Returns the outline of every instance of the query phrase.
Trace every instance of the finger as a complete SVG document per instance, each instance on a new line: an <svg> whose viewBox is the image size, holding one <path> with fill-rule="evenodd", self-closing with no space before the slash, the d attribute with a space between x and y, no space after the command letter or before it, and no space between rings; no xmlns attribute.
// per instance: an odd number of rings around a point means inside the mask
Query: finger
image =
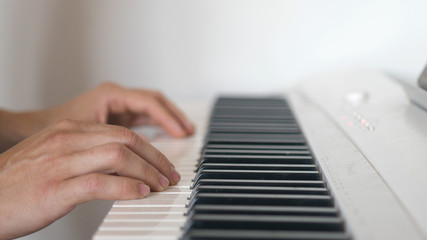
<svg viewBox="0 0 427 240"><path fill-rule="evenodd" d="M49 126L50 129L54 129L56 131L67 130L71 130L85 132L91 132L108 130L111 126L111 125L99 123L94 123L76 120L68 119L62 119Z"/></svg>
<svg viewBox="0 0 427 240"><path fill-rule="evenodd" d="M114 133L114 139L120 139L121 143L122 143L139 156L144 159L153 166L161 173L169 179L171 185L175 185L180 181L181 177L171 162L161 152L148 142L143 140L134 132L128 129L124 128ZM108 134L112 134L111 132Z"/></svg>
<svg viewBox="0 0 427 240"><path fill-rule="evenodd" d="M150 141L148 137L142 134L138 133L136 133L143 141L148 142Z"/></svg>
<svg viewBox="0 0 427 240"><path fill-rule="evenodd" d="M78 204L93 200L125 200L145 198L149 195L150 189L147 185L140 181L135 179L119 176L115 176L98 173L91 173L91 174L79 176L74 178L68 179L60 183L58 187L58 196L62 196L62 202L69 206L74 206Z"/></svg>
<svg viewBox="0 0 427 240"><path fill-rule="evenodd" d="M181 177L173 165L161 152L148 142L142 139L134 132L128 129L124 128L116 128L116 131L105 132L106 136L112 137L111 141L118 141L126 146L135 153L153 166L162 174L167 177L171 185L175 185L180 181Z"/></svg>
<svg viewBox="0 0 427 240"><path fill-rule="evenodd" d="M124 127L108 125L102 125L106 128L97 128L99 131L90 131L93 125L100 125L98 124L92 124L90 125L82 123L84 127L79 127L84 131L74 131L70 130L60 131L55 131L46 137L46 144L53 148L57 148L59 144L64 149L62 154L65 155L74 152L79 152L93 148L102 145L112 143L119 143L123 144L128 148L150 164L166 177L167 177L171 185L178 183L180 179L180 176L168 159L163 154L150 144L139 136L134 132ZM77 122L78 125L81 122Z"/></svg>
<svg viewBox="0 0 427 240"><path fill-rule="evenodd" d="M119 143L110 143L99 146L80 152L72 154L66 157L64 162L60 168L63 175L69 178L94 172L99 172L109 174L116 174L140 180L147 184L155 191L164 191L169 185L169 180L150 164L123 145Z"/></svg>
<svg viewBox="0 0 427 240"><path fill-rule="evenodd" d="M174 104L166 97L161 93L159 92L148 90L143 90L141 91L145 91L149 93L153 96L157 98L165 105L168 110L172 112L172 113L180 122L185 128L188 134L193 134L194 132L194 126L182 112L178 108L175 104Z"/></svg>
<svg viewBox="0 0 427 240"><path fill-rule="evenodd" d="M127 96L125 100L129 110L135 113L145 114L146 113L152 118L170 134L175 137L184 137L188 135L186 128L182 125L180 120L170 111L166 107L165 105L161 103L159 99L151 95L147 94L141 94L141 91L133 90L126 90L128 91L122 95Z"/></svg>

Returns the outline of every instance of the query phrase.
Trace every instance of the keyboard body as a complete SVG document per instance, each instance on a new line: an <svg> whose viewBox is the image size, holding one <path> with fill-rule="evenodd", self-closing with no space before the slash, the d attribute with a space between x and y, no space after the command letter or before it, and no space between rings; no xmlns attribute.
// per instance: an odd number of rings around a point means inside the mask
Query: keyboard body
<svg viewBox="0 0 427 240"><path fill-rule="evenodd" d="M423 144L427 144L427 130L422 123L427 121L426 113L410 103L399 85L384 75L374 72L344 72L305 80L299 86L278 97L286 100L288 110L292 111L302 137L295 135L292 123L281 124L274 121L266 127L250 128L254 123L233 124L224 122L213 126L209 125L215 106L210 103L192 103L184 105L187 113L197 125L197 134L191 138L176 140L168 137L158 129L135 129L150 137L154 145L173 161L182 175L181 182L164 192L153 193L146 199L127 201L116 201L93 238L99 239L319 239L425 239L427 230L427 208L423 207L427 199L427 180L422 171L427 168L422 156ZM265 149L265 144L254 145L252 149L243 146L227 150L226 141L241 142L241 133L256 135L258 140L275 133L277 138L275 148ZM200 170L200 162L212 156L230 159L230 155L256 159L266 152L271 157L262 166L253 162L206 162L204 169ZM312 201L331 204L329 208L310 206L317 216L304 214L307 206L288 204L301 195L313 194ZM225 200L220 198L235 199L237 193L248 199L262 199L263 204L250 209L238 205L232 208L232 199L223 205L218 204ZM307 143L285 151L297 162L288 161L277 143L285 141L290 134ZM224 238L206 235L205 226L216 220L228 223L223 226L224 230L216 235ZM222 180L220 186L211 179L223 178L241 181L233 173L245 175L244 183L230 186ZM327 235L318 225L333 226L340 229L338 234ZM271 114L274 107L261 108L256 116ZM304 181L312 181L310 186L285 185L285 180L298 184ZM257 182L260 178L274 183L263 188ZM240 113L235 109L229 110L225 107L218 114ZM214 147L206 149L209 137L215 140ZM241 224L252 227L252 233L242 229ZM200 190L197 183L201 181L205 183ZM230 128L233 135L222 133ZM263 235L263 221L268 225ZM279 129L286 130L284 134L277 133ZM312 159L304 164L299 164L307 160L307 156ZM262 213L262 217L255 216L257 211ZM195 207L194 201L203 203ZM254 206L252 201L245 206ZM330 213L335 217L324 217ZM320 230L325 235L316 234Z"/></svg>

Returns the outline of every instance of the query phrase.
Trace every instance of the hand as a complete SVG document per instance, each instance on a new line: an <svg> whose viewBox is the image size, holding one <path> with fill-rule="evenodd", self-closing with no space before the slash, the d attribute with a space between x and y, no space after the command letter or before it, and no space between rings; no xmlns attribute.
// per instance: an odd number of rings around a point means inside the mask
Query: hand
<svg viewBox="0 0 427 240"><path fill-rule="evenodd" d="M168 133L175 137L184 137L194 133L194 127L178 108L159 92L147 90L127 89L111 83L104 83L98 87L79 96L62 105L49 109L41 111L18 113L13 113L6 111L0 111L0 153L19 142L61 119L71 119L95 123L107 123L129 127L145 124L152 124L159 125L165 129Z"/></svg>
<svg viewBox="0 0 427 240"><path fill-rule="evenodd" d="M135 199L146 197L151 190L158 191L166 189L168 185L177 183L180 177L170 162L156 149L133 132L123 127L70 120L63 120L26 139L0 155L0 239L7 239L22 236L38 230L50 224L70 211L78 204L96 199L114 200ZM178 133L180 128L170 128ZM102 118L102 114L96 116Z"/></svg>
<svg viewBox="0 0 427 240"><path fill-rule="evenodd" d="M66 103L48 111L49 120L54 122L60 119L72 119L91 122L107 123L129 127L145 124L154 124L162 126L168 133L175 137L184 137L193 134L194 127L175 105L159 92L149 90L127 89L111 83L105 83L90 91L85 93Z"/></svg>

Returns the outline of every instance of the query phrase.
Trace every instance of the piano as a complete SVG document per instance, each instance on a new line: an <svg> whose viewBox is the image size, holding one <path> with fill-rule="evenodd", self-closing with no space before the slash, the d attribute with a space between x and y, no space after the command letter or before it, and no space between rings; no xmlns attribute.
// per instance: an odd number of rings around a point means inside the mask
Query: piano
<svg viewBox="0 0 427 240"><path fill-rule="evenodd" d="M154 192L146 199L126 201L116 201L93 237L96 240L118 239L187 240L251 239L256 240L291 239L427 239L427 112L423 106L427 94L424 90L393 79L387 75L373 71L348 71L316 76L304 80L289 92L266 96L248 96L222 95L210 104L196 103L187 105L185 109L191 119L195 120L198 130L196 135L187 139L171 139L155 129L137 129L152 138L152 143L172 161L182 176L180 183L163 192Z"/></svg>

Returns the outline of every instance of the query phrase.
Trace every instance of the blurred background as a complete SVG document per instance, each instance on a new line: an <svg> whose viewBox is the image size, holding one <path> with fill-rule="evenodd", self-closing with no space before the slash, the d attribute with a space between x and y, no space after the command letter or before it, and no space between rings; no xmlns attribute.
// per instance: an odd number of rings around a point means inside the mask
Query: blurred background
<svg viewBox="0 0 427 240"><path fill-rule="evenodd" d="M159 89L176 102L209 100L219 93L272 93L282 92L291 87L301 78L318 73L349 68L368 68L378 70L407 81L415 81L426 63L427 57L427 30L426 1L367 0L351 1L328 0L322 1L217 0L213 1L187 0L181 1L103 0L0 0L0 107L16 110L23 110L53 106L66 100L105 81L112 81L128 87ZM112 203L98 201L83 205L50 227L24 239L89 239Z"/></svg>

